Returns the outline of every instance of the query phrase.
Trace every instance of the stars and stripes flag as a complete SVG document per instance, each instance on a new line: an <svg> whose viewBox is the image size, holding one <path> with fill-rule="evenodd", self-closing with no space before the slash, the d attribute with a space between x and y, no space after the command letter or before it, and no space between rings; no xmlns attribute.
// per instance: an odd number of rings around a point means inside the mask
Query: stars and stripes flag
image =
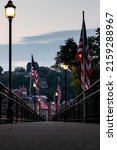
<svg viewBox="0 0 117 150"><path fill-rule="evenodd" d="M40 104L41 109L48 109L48 106L44 101L40 95L38 98L38 100Z"/></svg>
<svg viewBox="0 0 117 150"><path fill-rule="evenodd" d="M35 67L35 63L33 58L33 54L32 56L32 61L31 68L32 66L31 70L31 74L34 79L34 81L36 86L36 90L38 93L39 83L39 77L37 71Z"/></svg>
<svg viewBox="0 0 117 150"><path fill-rule="evenodd" d="M90 86L90 79L89 79L91 75L92 70L91 69L91 64L90 55L90 51L88 49L87 38L86 29L84 17L84 10L83 12L83 20L81 32L80 37L78 48L77 56L77 60L80 61L81 65L81 86L83 90L87 90Z"/></svg>
<svg viewBox="0 0 117 150"><path fill-rule="evenodd" d="M58 100L58 104L60 104L62 97L60 85L58 84L57 89L56 93L57 91Z"/></svg>

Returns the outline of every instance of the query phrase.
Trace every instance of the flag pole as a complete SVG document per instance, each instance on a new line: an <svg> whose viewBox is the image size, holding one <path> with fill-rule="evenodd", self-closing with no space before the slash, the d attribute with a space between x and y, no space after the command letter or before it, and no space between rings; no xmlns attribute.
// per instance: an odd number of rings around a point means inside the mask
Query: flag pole
<svg viewBox="0 0 117 150"><path fill-rule="evenodd" d="M31 74L32 70L32 60L31 58L31 62L30 75L30 85L29 89L30 87L29 92L30 97L31 96L31 92L32 80L32 72ZM32 56L31 57L32 59Z"/></svg>
<svg viewBox="0 0 117 150"><path fill-rule="evenodd" d="M84 36L85 32L84 34L85 30L84 32L84 26L83 27L82 25L82 29L83 43L83 122L86 122L86 107L85 94L85 45ZM83 18L83 25L84 25L84 11L82 12Z"/></svg>

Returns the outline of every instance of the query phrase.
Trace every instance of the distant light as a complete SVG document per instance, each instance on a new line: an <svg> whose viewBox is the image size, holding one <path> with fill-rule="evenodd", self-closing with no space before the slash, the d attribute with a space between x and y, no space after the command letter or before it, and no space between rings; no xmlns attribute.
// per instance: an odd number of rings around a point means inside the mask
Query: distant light
<svg viewBox="0 0 117 150"><path fill-rule="evenodd" d="M68 65L63 64L65 65L63 66L66 71L68 69Z"/></svg>
<svg viewBox="0 0 117 150"><path fill-rule="evenodd" d="M55 102L52 102L52 104L53 106Z"/></svg>
<svg viewBox="0 0 117 150"><path fill-rule="evenodd" d="M55 96L58 96L58 92L57 93L56 91Z"/></svg>
<svg viewBox="0 0 117 150"><path fill-rule="evenodd" d="M36 86L35 81L33 84L34 89Z"/></svg>

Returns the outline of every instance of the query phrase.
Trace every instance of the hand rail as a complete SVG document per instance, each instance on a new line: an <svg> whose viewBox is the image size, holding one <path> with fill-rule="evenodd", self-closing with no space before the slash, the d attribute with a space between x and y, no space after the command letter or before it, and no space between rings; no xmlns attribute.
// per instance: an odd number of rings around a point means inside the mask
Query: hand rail
<svg viewBox="0 0 117 150"><path fill-rule="evenodd" d="M19 122L36 121L42 120L42 118L26 104L23 100L13 93L10 93L9 89L0 82L0 123L6 123ZM9 103L10 105L11 103L10 107L11 106L9 111Z"/></svg>
<svg viewBox="0 0 117 150"><path fill-rule="evenodd" d="M82 92L81 94L74 98L74 99L61 109L59 109L59 113L58 111L53 118L53 120L60 121L76 121L93 122L98 122L99 124L100 120L100 80L97 80L94 84L93 83L87 91L85 91L85 98L83 95L84 93ZM84 118L84 112L86 113Z"/></svg>

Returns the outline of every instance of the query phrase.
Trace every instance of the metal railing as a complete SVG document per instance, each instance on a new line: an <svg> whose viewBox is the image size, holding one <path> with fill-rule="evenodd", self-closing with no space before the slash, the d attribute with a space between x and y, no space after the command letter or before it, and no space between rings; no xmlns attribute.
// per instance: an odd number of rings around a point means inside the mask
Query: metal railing
<svg viewBox="0 0 117 150"><path fill-rule="evenodd" d="M42 118L34 111L21 99L13 93L10 93L9 89L6 87L1 83L0 84L0 123L6 123L19 122L36 121L42 120ZM9 110L9 104L11 104L10 112Z"/></svg>
<svg viewBox="0 0 117 150"><path fill-rule="evenodd" d="M97 81L92 85L90 87L86 92L85 90L85 98L84 95L83 97L84 93L82 93L78 96L75 98L59 111L53 118L53 120L60 121L74 121L91 122L95 122L99 123L100 121L100 80Z"/></svg>

